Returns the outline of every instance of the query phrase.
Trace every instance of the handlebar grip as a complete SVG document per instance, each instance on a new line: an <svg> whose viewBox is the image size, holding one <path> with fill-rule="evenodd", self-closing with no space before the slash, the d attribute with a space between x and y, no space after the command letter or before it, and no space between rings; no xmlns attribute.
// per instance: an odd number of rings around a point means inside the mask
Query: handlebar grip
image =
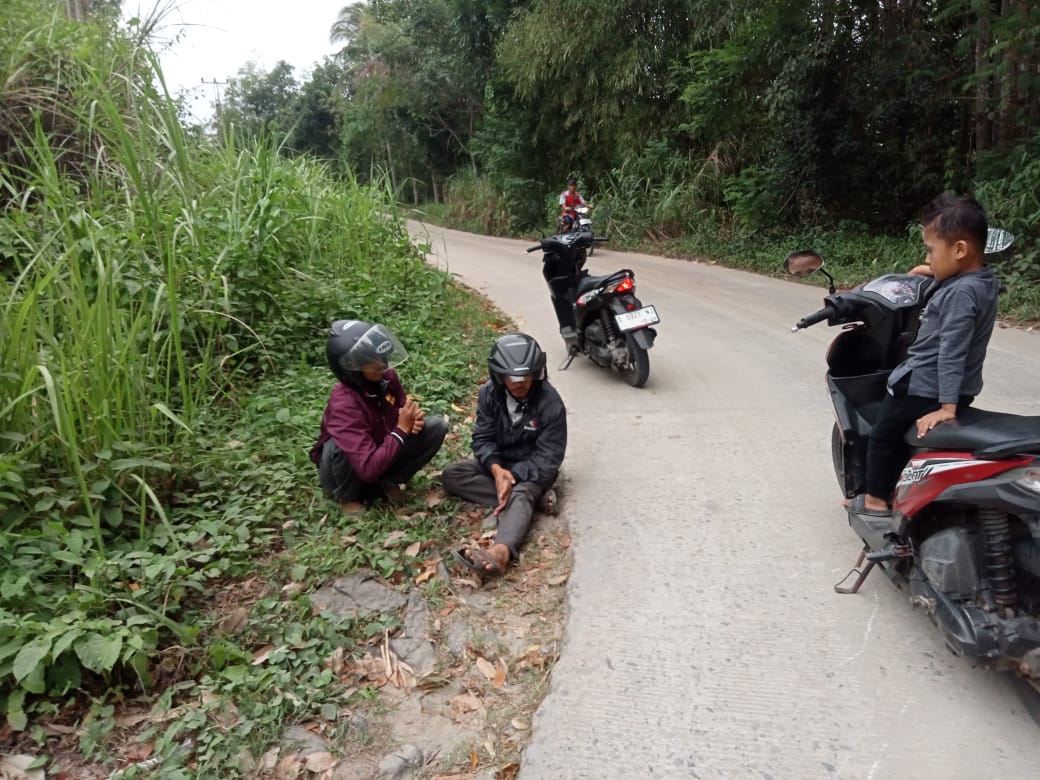
<svg viewBox="0 0 1040 780"><path fill-rule="evenodd" d="M525 252L530 253L542 249L541 245L535 245L537 246L529 247Z"/></svg>
<svg viewBox="0 0 1040 780"><path fill-rule="evenodd" d="M837 314L834 307L828 304L817 312L799 320L794 329L797 330L807 328L824 320L828 320Z"/></svg>
<svg viewBox="0 0 1040 780"><path fill-rule="evenodd" d="M603 236L594 236L592 240L595 242L604 242L609 241L609 237Z"/></svg>

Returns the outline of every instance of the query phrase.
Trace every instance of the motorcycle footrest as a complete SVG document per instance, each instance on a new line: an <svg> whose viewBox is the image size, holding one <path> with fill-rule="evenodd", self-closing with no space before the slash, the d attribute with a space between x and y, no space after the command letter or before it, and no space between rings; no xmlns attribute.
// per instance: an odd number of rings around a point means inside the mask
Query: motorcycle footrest
<svg viewBox="0 0 1040 780"><path fill-rule="evenodd" d="M908 545L902 545L890 544L882 549L865 553L865 560L876 563L913 557L913 549Z"/></svg>

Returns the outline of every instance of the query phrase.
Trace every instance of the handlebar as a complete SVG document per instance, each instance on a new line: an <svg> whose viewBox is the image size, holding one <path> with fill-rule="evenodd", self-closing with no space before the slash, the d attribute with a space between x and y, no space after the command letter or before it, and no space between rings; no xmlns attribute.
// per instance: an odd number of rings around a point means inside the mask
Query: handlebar
<svg viewBox="0 0 1040 780"><path fill-rule="evenodd" d="M609 237L603 236L594 236L592 240L595 242L605 242L609 241Z"/></svg>
<svg viewBox="0 0 1040 780"><path fill-rule="evenodd" d="M525 252L529 253L540 250L542 248L540 244L532 247L529 247Z"/></svg>
<svg viewBox="0 0 1040 780"><path fill-rule="evenodd" d="M824 320L828 320L836 316L837 312L834 307L829 304L823 308L816 312L802 319L792 328L792 332L807 328Z"/></svg>

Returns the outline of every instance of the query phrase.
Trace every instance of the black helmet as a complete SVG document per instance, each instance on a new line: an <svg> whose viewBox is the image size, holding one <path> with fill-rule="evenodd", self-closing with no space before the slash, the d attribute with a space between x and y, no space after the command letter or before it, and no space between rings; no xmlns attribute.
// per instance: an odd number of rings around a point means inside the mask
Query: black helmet
<svg viewBox="0 0 1040 780"><path fill-rule="evenodd" d="M393 334L382 325L356 320L336 320L332 325L326 341L326 353L330 369L339 380L359 387L362 380L362 368L375 363L383 370L397 366L407 358L407 353Z"/></svg>
<svg viewBox="0 0 1040 780"><path fill-rule="evenodd" d="M488 360L490 376L495 383L502 384L504 376L522 376L533 374L535 380L543 380L546 374L546 357L536 340L525 334L512 334L500 337L495 343Z"/></svg>

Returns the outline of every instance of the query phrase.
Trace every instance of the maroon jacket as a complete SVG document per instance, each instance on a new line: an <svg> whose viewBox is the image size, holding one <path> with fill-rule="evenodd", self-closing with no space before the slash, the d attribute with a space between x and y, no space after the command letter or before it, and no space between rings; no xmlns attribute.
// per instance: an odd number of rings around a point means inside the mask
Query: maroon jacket
<svg viewBox="0 0 1040 780"><path fill-rule="evenodd" d="M310 459L318 465L326 441L331 438L339 446L359 478L365 482L374 482L384 473L398 455L406 433L397 426L399 411L406 401L406 396L399 378L394 370L384 372L384 381L377 385L366 383L366 392L338 381L332 390L322 420L319 438L310 452Z"/></svg>

